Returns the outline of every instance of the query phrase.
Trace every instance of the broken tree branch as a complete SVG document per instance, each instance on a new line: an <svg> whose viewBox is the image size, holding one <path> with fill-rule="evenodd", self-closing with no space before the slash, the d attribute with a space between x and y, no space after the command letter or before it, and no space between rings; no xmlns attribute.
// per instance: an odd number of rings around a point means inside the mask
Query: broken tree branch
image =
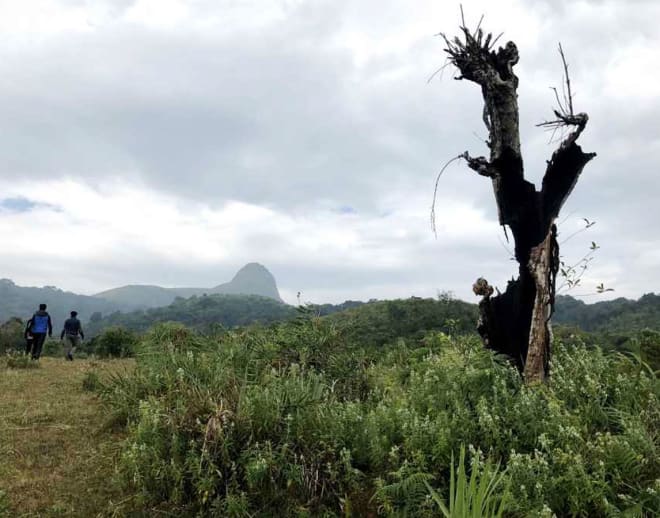
<svg viewBox="0 0 660 518"><path fill-rule="evenodd" d="M545 222L549 224L557 217L561 208L573 189L582 170L587 163L597 155L593 153L584 153L576 142L588 123L589 118L586 113L574 113L573 102L573 97L567 63L561 44L559 44L559 50L564 70L565 94L565 102L563 106L560 100L556 89L554 89L559 107L553 111L556 119L537 124L538 127L557 129L567 127L576 128L568 134L556 149L547 165L542 184L541 195L543 205Z"/></svg>
<svg viewBox="0 0 660 518"><path fill-rule="evenodd" d="M458 156L464 159L469 167L480 175L483 176L493 178L497 175L497 171L486 158L481 156L475 158L471 157L467 151Z"/></svg>

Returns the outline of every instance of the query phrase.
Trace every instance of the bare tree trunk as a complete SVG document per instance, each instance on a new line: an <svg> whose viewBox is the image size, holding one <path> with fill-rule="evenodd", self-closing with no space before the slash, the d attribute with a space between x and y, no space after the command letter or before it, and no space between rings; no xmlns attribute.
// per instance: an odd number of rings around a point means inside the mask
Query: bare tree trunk
<svg viewBox="0 0 660 518"><path fill-rule="evenodd" d="M556 239L556 228L553 224L544 241L531 250L528 266L535 283L535 296L530 325L530 331L527 355L524 368L524 376L527 381L543 381L548 374L551 351L552 332L550 323L553 307L558 259L558 247Z"/></svg>
<svg viewBox="0 0 660 518"><path fill-rule="evenodd" d="M520 145L517 94L518 79L512 69L518 61L517 47L512 41L495 51L491 33L485 36L480 28L472 34L466 27L461 27L463 38L445 39L450 60L462 74L456 79L466 79L480 85L484 102L484 122L489 132L490 157L471 157L466 151L462 156L474 171L491 179L501 225L510 227L515 244L515 257L519 265L519 278L509 282L505 292L492 297L493 289L485 279L478 279L473 287L475 294L484 296L479 305L481 316L478 329L487 347L511 357L528 382L544 380L548 376L552 337L550 320L553 310L559 249L554 222L563 204L571 192L584 166L596 154L583 152L576 143L588 120L585 113L574 114L569 81L565 107L560 101L560 111L554 111L558 119L542 124L551 128L574 126L574 130L565 138L548 163L541 190L525 179Z"/></svg>

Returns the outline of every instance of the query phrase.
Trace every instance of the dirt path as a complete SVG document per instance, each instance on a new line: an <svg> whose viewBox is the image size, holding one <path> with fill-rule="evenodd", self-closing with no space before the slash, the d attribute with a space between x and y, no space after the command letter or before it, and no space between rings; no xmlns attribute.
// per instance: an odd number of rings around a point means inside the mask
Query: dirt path
<svg viewBox="0 0 660 518"><path fill-rule="evenodd" d="M130 368L133 362L127 360L98 361L78 360L67 362L58 358L41 358L39 369L0 368L0 516L40 517L59 516L93 517L107 514L124 498L115 480L115 467L121 436L104 428L103 408L94 394L83 389L83 380L90 371L98 372L102 377L109 372Z"/></svg>

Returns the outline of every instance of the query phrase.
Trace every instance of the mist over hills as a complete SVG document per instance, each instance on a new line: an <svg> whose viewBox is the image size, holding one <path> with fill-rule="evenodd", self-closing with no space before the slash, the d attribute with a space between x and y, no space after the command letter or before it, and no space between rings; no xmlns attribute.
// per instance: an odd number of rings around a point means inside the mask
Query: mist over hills
<svg viewBox="0 0 660 518"><path fill-rule="evenodd" d="M100 329L109 325L124 325L140 330L150 323L166 320L179 320L199 328L221 323L229 326L246 324L252 322L269 322L293 317L296 309L283 303L274 277L268 269L259 263L248 263L237 272L231 281L209 288L167 288L149 285L129 285L105 291L92 296L82 295L52 287L22 287L7 279L0 280L0 323L14 317L29 318L41 303L46 303L57 328L67 318L70 310L77 309L83 322L94 320L93 328ZM644 328L660 329L660 295L647 294L636 300L621 298L589 304L567 295L558 296L553 323L580 327L583 331L611 333L637 331ZM314 306L316 313L324 315L370 304L357 301L348 301L340 305L324 304ZM473 307L476 316L476 304L454 300L465 316L467 307ZM421 307L412 298L406 311Z"/></svg>
<svg viewBox="0 0 660 518"><path fill-rule="evenodd" d="M213 294L242 295L253 295L268 298L282 304L274 276L263 265L256 263L249 263L238 271L231 281L209 288L164 288L159 286L139 285L125 286L105 291L92 296L78 294L60 289L54 286L38 287L27 287L19 286L9 279L0 279L0 323L17 316L26 321L34 312L40 303L45 303L57 327L68 317L70 310L77 310L84 322L95 313L108 314L118 312L129 312L142 309L168 306L179 297L188 298L196 295Z"/></svg>
<svg viewBox="0 0 660 518"><path fill-rule="evenodd" d="M167 288L150 285L129 285L101 292L93 296L112 302L121 306L133 306L133 308L152 308L166 306L172 303L178 297L187 298L207 294L256 295L269 298L282 302L274 277L268 269L259 263L248 263L237 272L231 281L209 288L196 288L192 287L176 288Z"/></svg>
<svg viewBox="0 0 660 518"><path fill-rule="evenodd" d="M4 322L13 317L18 317L25 321L37 310L40 303L46 303L50 314L56 326L61 325L68 316L71 310L77 310L85 320L94 312L108 313L122 309L115 303L102 299L61 290L53 286L39 287L25 287L19 286L9 279L0 279L0 322ZM128 310L135 309L129 306Z"/></svg>
<svg viewBox="0 0 660 518"><path fill-rule="evenodd" d="M167 306L142 309L124 313L120 312L111 313L99 319L92 319L85 327L85 332L91 337L95 336L105 329L111 327L120 327L137 332L144 332L156 324L166 322L178 322L202 332L209 332L219 327L230 328L238 326L245 326L256 323L267 324L292 319L298 314L296 308L271 298L257 295L231 294L205 294L201 296L194 295L188 298L178 298Z"/></svg>

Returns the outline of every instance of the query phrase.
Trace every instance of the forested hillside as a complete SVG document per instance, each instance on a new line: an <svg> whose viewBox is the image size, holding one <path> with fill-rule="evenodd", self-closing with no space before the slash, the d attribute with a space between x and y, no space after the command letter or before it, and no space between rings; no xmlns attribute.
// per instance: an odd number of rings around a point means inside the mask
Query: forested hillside
<svg viewBox="0 0 660 518"><path fill-rule="evenodd" d="M106 300L65 291L52 286L46 287L26 287L18 286L9 279L1 279L0 284L0 322L4 322L13 317L17 317L26 320L37 310L40 303L46 303L55 326L61 326L71 310L76 310L85 320L95 312L108 313L122 309L129 310L133 308L129 305L121 306Z"/></svg>
<svg viewBox="0 0 660 518"><path fill-rule="evenodd" d="M585 331L596 332L629 332L648 328L660 330L660 295L650 294L643 295L638 301L622 298L588 304L569 296L561 296L557 297L556 309L554 317L554 322L577 326Z"/></svg>
<svg viewBox="0 0 660 518"><path fill-rule="evenodd" d="M466 333L474 333L477 319L476 306L459 300L447 299L426 299L414 297L408 299L375 301L340 312L329 315L328 319L339 326L351 341L365 345L382 345L398 338L422 338L427 331L438 330Z"/></svg>
<svg viewBox="0 0 660 518"><path fill-rule="evenodd" d="M114 301L67 292L54 287L21 287L4 278L0 283L0 323L16 316L27 321L41 301L47 303L56 327L61 325L72 309L77 310L86 326L92 336L108 326L122 326L135 331L144 331L155 323L172 320L203 330L219 324L228 327L259 322L265 323L288 319L296 314L294 308L278 301L280 295L269 297L228 294L195 295L185 299L164 288L145 286L124 287L120 290L122 295ZM364 340L370 343L382 343L396 336L408 336L424 330L445 329L447 325L458 325L461 330L474 332L478 314L476 304L453 299L434 300L414 298L404 300L380 301L346 301L340 304L314 304L307 307L321 316L344 312L341 317L332 317L338 322L349 322L352 334L364 331ZM660 295L646 294L637 301L623 298L589 304L567 295L557 297L553 323L574 326L591 333L610 334L632 333L647 328L660 330ZM256 290L261 289L249 283L259 280L260 264L253 268L249 265L236 275L232 289ZM159 304L163 306L137 310L137 306L150 306ZM231 283L215 287L224 289ZM174 297L172 304L164 303ZM187 296L184 287L180 292Z"/></svg>
<svg viewBox="0 0 660 518"><path fill-rule="evenodd" d="M291 319L301 313L324 316L344 331L350 339L365 345L381 345L400 337L421 337L428 330L450 330L470 333L474 331L477 316L475 306L458 300L440 300L416 298L361 303L350 300L340 304L309 305L299 309L265 297L237 295L208 295L186 299L180 298L168 306L124 313L117 312L99 319L94 319L87 326L87 333L92 337L108 327L122 327L132 331L142 332L158 323L169 321L179 322L199 331L206 332L217 326L228 327L244 326L256 323L269 323Z"/></svg>
<svg viewBox="0 0 660 518"><path fill-rule="evenodd" d="M364 302L348 301L338 304L308 305L308 310L321 316L326 316L338 324L350 329L350 333L361 335L365 343L381 344L398 336L408 337L426 330L441 330L453 327L464 332L475 332L478 315L477 305L455 299L425 299L414 297L409 299ZM88 325L89 331L94 334L109 326L122 326L135 331L142 331L159 322L168 321L177 321L200 330L208 329L217 324L230 327L258 322L265 323L288 319L296 314L295 308L266 297L237 295L206 295L184 299L179 297L170 305L163 307L124 313L115 312L102 318L95 317ZM553 323L566 326L575 326L592 333L631 333L647 328L660 330L660 296L648 294L636 301L621 298L615 300L588 304L568 296L558 297Z"/></svg>
<svg viewBox="0 0 660 518"><path fill-rule="evenodd" d="M171 321L179 322L197 330L207 332L216 326L231 327L248 325L254 323L268 323L290 319L297 314L295 308L270 298L253 295L208 295L204 296L194 296L187 299L179 298L167 306L135 311L127 313L116 312L99 319L91 320L87 326L87 333L92 337L105 328L118 326L134 331L145 331L157 323Z"/></svg>

